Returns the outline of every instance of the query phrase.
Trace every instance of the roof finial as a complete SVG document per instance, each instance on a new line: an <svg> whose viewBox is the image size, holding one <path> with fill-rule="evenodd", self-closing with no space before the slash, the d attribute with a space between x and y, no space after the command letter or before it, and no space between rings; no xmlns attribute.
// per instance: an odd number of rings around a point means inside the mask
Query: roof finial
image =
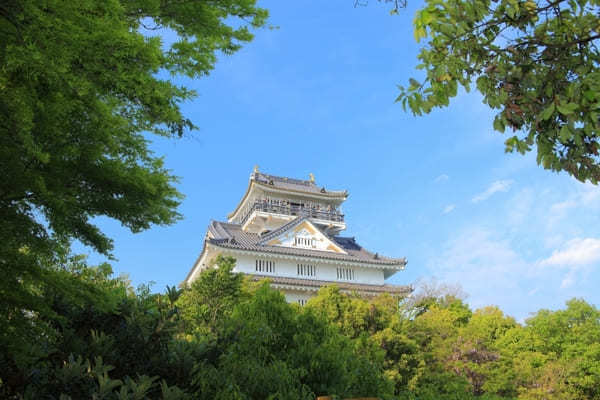
<svg viewBox="0 0 600 400"><path fill-rule="evenodd" d="M309 179L311 183L314 183L315 181L314 175L313 173L309 173Z"/></svg>
<svg viewBox="0 0 600 400"><path fill-rule="evenodd" d="M259 171L259 166L257 165L255 165L253 171L254 173L258 173Z"/></svg>

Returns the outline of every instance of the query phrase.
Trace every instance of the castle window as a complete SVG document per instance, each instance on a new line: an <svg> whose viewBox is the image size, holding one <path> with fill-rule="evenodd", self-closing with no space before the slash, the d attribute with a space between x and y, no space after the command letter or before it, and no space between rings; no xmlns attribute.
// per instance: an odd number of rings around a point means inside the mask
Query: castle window
<svg viewBox="0 0 600 400"><path fill-rule="evenodd" d="M294 246L309 248L313 248L316 247L316 240L313 238L296 236L295 238L294 236Z"/></svg>
<svg viewBox="0 0 600 400"><path fill-rule="evenodd" d="M306 299L298 299L297 302L300 306L304 306L306 305L308 300Z"/></svg>
<svg viewBox="0 0 600 400"><path fill-rule="evenodd" d="M351 280L355 280L355 272L353 268L340 267L342 268L337 268L337 279L340 280L346 280L350 281Z"/></svg>
<svg viewBox="0 0 600 400"><path fill-rule="evenodd" d="M298 265L297 263L297 275L300 276L311 277L315 277L316 275L316 266L311 264L303 264L299 263Z"/></svg>
<svg viewBox="0 0 600 400"><path fill-rule="evenodd" d="M275 262L271 260L264 260L259 259L255 260L255 270L256 272L267 273L274 273L275 271Z"/></svg>

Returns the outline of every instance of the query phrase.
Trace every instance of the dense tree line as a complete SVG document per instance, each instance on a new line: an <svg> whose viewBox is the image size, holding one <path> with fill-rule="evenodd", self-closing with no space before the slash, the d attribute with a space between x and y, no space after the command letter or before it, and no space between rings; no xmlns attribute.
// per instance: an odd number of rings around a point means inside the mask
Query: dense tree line
<svg viewBox="0 0 600 400"><path fill-rule="evenodd" d="M268 282L253 283L231 272L236 260L219 256L216 268L206 270L189 289L168 288L164 294L153 294L147 285L134 290L126 279L111 277L110 266L86 267L82 259L75 256L54 267L69 283L68 291L42 282L34 289L46 300L48 313L24 311L20 319L7 316L9 327L28 334L14 337L0 347L0 398L93 399L312 399L319 394L343 397L376 396L383 399L600 399L600 311L581 300L572 299L562 311L541 310L521 325L494 306L472 311L463 301L449 294L425 297L403 302L386 295L371 299L342 293L336 286L325 287L304 307L287 303L281 293L270 288ZM10 324L26 321L28 330Z"/></svg>

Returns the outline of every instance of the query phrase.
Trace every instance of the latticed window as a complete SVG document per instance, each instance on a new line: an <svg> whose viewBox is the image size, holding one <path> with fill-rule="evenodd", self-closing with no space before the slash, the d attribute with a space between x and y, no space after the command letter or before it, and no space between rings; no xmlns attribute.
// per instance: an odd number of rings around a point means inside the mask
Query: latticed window
<svg viewBox="0 0 600 400"><path fill-rule="evenodd" d="M315 247L315 239L311 238L303 237L298 237L298 236L294 238L294 246L305 247Z"/></svg>
<svg viewBox="0 0 600 400"><path fill-rule="evenodd" d="M308 300L306 299L298 299L297 301L300 306L304 306L306 305Z"/></svg>
<svg viewBox="0 0 600 400"><path fill-rule="evenodd" d="M275 271L275 262L271 260L264 260L259 259L255 260L255 270L256 272L269 273L274 273Z"/></svg>
<svg viewBox="0 0 600 400"><path fill-rule="evenodd" d="M337 269L337 279L340 280L355 280L355 272L353 268L339 267Z"/></svg>
<svg viewBox="0 0 600 400"><path fill-rule="evenodd" d="M306 264L301 263L297 264L297 275L300 276L311 277L315 277L316 275L316 266L311 264Z"/></svg>

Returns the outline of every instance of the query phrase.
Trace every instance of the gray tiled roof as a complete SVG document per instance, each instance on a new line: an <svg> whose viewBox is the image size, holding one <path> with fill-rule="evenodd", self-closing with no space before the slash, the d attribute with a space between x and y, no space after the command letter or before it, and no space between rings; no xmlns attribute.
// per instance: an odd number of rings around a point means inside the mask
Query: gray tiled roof
<svg viewBox="0 0 600 400"><path fill-rule="evenodd" d="M370 294L375 294L388 293L394 295L407 295L411 293L413 289L409 286L393 285L385 284L381 285L352 283L346 282L338 282L318 280L276 276L272 276L255 274L245 274L253 280L269 279L275 286L280 285L290 287L298 286L299 287L307 287L312 288L316 291L322 287L331 285L335 285L345 291L355 291Z"/></svg>
<svg viewBox="0 0 600 400"><path fill-rule="evenodd" d="M242 225L216 221L212 221L209 226L209 231L214 238L206 239L208 243L218 247L225 248L268 253L344 261L381 265L382 267L403 268L406 263L404 258L396 259L383 257L375 253L370 252L362 247L352 237L346 237L330 236L323 232L326 236L344 250L348 254L343 254L316 250L297 248L293 248L261 244L262 240L266 235L261 236L257 234L246 232L241 229ZM290 228L290 224L296 224L305 218L299 217L273 232L283 232L284 228Z"/></svg>
<svg viewBox="0 0 600 400"><path fill-rule="evenodd" d="M251 178L258 183L269 185L282 190L291 190L303 192L322 194L347 197L348 193L347 191L339 191L327 190L326 188L317 186L316 183L309 180L303 180L277 176L266 174L259 172L254 172Z"/></svg>
<svg viewBox="0 0 600 400"><path fill-rule="evenodd" d="M309 218L305 216L301 216L303 217L298 217L292 220L278 228L265 234L261 235L258 244L264 244L268 241L278 236L282 233L288 230L293 228ZM329 236L322 232L315 224L315 228L319 229L322 233L329 237Z"/></svg>

